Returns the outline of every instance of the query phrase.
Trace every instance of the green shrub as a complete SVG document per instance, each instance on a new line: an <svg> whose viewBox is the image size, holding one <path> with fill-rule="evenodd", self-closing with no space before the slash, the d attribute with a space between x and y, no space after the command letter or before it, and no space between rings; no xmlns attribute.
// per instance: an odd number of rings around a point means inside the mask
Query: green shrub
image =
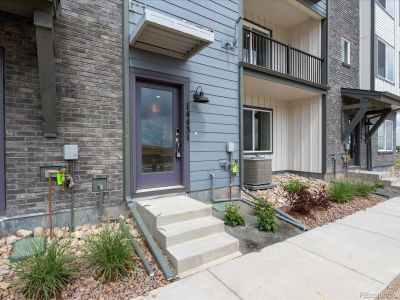
<svg viewBox="0 0 400 300"><path fill-rule="evenodd" d="M123 231L119 229L113 229L110 227L106 227L96 235L90 238L86 245L84 253L91 267L93 267L95 273L101 280L106 281L115 280L126 275L129 271L134 269L135 265L133 259L134 250Z"/></svg>
<svg viewBox="0 0 400 300"><path fill-rule="evenodd" d="M57 296L61 291L63 287L67 284L69 277L72 273L71 262L71 255L69 251L69 243L66 241L61 242L54 238L46 247L45 252L43 252L43 248L35 243L31 243L32 250L34 254L32 257L13 263L14 270L19 277L22 285L23 285L23 294L29 299L49 299Z"/></svg>
<svg viewBox="0 0 400 300"><path fill-rule="evenodd" d="M286 192L286 195L291 211L297 212L304 215L308 214L313 207L329 207L330 203L330 200L327 194L327 190L324 186L320 186L318 190L310 191L310 185L297 179L290 179L287 183L282 185L283 190Z"/></svg>
<svg viewBox="0 0 400 300"><path fill-rule="evenodd" d="M273 207L272 206L268 206L260 209L257 216L257 220L256 220L259 230L264 231L274 231L278 228L277 227L275 220L275 211Z"/></svg>
<svg viewBox="0 0 400 300"><path fill-rule="evenodd" d="M239 210L240 206L233 203L226 205L227 210L224 216L224 223L227 225L234 227L239 226L243 226L245 225L245 221L243 217L239 212Z"/></svg>
<svg viewBox="0 0 400 300"><path fill-rule="evenodd" d="M331 182L329 186L328 194L332 201L341 203L346 202L351 200L357 196L364 197L368 197L378 189L380 185L371 184L357 180L348 180L342 179L340 180L336 180Z"/></svg>
<svg viewBox="0 0 400 300"><path fill-rule="evenodd" d="M291 179L286 183L282 185L283 190L289 193L296 193L302 191L308 191L310 187L309 186L308 184L303 182L298 179Z"/></svg>
<svg viewBox="0 0 400 300"><path fill-rule="evenodd" d="M257 200L255 208L254 206L254 211L255 215L257 215L262 211L264 211L267 207L268 209L269 204L268 203L265 199L260 199L258 200Z"/></svg>

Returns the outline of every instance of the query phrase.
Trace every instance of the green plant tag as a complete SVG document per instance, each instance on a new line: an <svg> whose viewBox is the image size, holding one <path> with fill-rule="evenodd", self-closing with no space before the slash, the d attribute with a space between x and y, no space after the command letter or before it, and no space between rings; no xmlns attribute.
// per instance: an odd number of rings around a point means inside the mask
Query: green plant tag
<svg viewBox="0 0 400 300"><path fill-rule="evenodd" d="M57 172L56 174L57 178L57 183L58 185L62 185L63 183L63 174L61 172Z"/></svg>
<svg viewBox="0 0 400 300"><path fill-rule="evenodd" d="M238 170L238 162L237 164L236 162L232 164L232 174L235 175L237 174Z"/></svg>

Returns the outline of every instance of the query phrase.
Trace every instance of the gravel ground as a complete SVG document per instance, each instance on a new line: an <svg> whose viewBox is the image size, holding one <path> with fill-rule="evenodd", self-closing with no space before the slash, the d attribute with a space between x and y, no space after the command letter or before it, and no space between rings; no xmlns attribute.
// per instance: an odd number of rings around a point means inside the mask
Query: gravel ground
<svg viewBox="0 0 400 300"><path fill-rule="evenodd" d="M288 207L283 208L285 211L309 227L314 228L334 221L355 213L358 211L368 208L386 200L386 198L376 195L372 195L367 198L358 197L348 202L344 203L339 203L331 202L330 207L326 208L317 207L312 209L309 214L303 215L290 211Z"/></svg>
<svg viewBox="0 0 400 300"><path fill-rule="evenodd" d="M368 198L364 198L358 197L346 203L337 203L331 202L330 207L326 208L317 207L312 209L310 213L306 215L302 215L294 212L289 211L288 203L285 197L285 193L282 188L281 185L292 179L296 179L308 183L312 192L325 186L327 188L328 183L320 179L308 178L289 173L284 173L272 176L273 183L278 184L278 188L272 189L255 191L251 192L259 197L262 197L271 203L277 208L280 208L299 220L309 227L314 228L329 223L346 216L375 205L385 200L385 198L377 195L372 195ZM255 200L242 193L243 197L251 201ZM399 173L400 178L400 170Z"/></svg>
<svg viewBox="0 0 400 300"><path fill-rule="evenodd" d="M114 282L104 283L97 280L85 260L80 256L82 253L82 248L88 239L89 235L98 233L105 224L94 226L88 225L77 227L77 230L71 234L67 233L68 228L60 229L58 228L54 230L56 236L62 238L70 238L72 254L76 257L76 274L70 278L70 284L65 288L57 299L73 299L77 300L90 299L102 300L109 299L131 299L140 295L146 295L151 290L164 286L169 283L164 277L162 272L158 267L143 239L139 234L132 219L124 218L130 228L132 235L137 236L137 241L154 270L155 274L152 279L148 276L139 258L135 255L135 260L136 268L126 277ZM8 259L13 242L21 237L10 236L6 238L0 239L0 251L1 255L0 260L0 299L24 299L21 288L18 284L18 278L10 268ZM29 231L24 232L26 236L34 235L37 236L41 235L48 236L48 231L40 228L36 228L33 233ZM114 226L119 226L119 224L114 224Z"/></svg>
<svg viewBox="0 0 400 300"><path fill-rule="evenodd" d="M400 275L392 281L386 288L386 289L381 292L376 298L378 300L396 300L400 299Z"/></svg>
<svg viewBox="0 0 400 300"><path fill-rule="evenodd" d="M279 186L273 189L253 191L251 192L254 194L265 199L275 207L277 208L287 206L287 200L285 197L284 192L281 185L287 182L292 179L298 179L309 184L311 191L318 190L321 186L325 186L328 184L324 181L319 179L302 177L291 173L282 173L284 174L272 175L272 182ZM254 201L255 200L242 193L242 197L250 201Z"/></svg>

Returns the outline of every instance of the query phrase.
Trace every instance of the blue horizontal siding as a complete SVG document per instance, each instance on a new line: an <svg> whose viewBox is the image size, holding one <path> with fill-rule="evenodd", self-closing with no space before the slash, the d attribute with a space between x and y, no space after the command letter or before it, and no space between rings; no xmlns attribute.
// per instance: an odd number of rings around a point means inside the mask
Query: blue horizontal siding
<svg viewBox="0 0 400 300"><path fill-rule="evenodd" d="M226 150L226 142L234 142L236 150L233 154L233 159L238 159L239 125L238 49L229 51L222 47L222 42L235 40L235 23L239 15L237 0L189 0L185 1L169 0L142 0L141 3L152 9L170 16L188 21L214 30L215 36L215 42L187 61L161 55L138 49L130 49L130 66L183 77L190 78L190 95L200 85L210 101L208 104L198 104L191 101L189 108L190 112L190 181L190 191L197 191L211 188L210 171L216 175L215 187L229 187L229 174L220 168L221 161L229 159ZM131 11L129 16L130 24L130 32L133 32L140 17L139 13ZM239 184L238 178L234 178L234 185Z"/></svg>

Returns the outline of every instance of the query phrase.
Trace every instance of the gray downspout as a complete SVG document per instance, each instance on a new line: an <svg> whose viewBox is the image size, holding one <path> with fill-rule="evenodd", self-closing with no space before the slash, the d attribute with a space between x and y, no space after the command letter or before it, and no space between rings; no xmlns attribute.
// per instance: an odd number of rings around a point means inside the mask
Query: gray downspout
<svg viewBox="0 0 400 300"><path fill-rule="evenodd" d="M239 107L239 184L242 189L244 182L244 176L242 171L243 165L243 106L244 100L243 77L243 66L239 65L238 79ZM239 12L239 21L237 25L238 49L238 61L241 62L243 54L241 50L243 46L243 38L242 36L243 32L242 27L243 29L243 0L239 0L238 4Z"/></svg>
<svg viewBox="0 0 400 300"><path fill-rule="evenodd" d="M130 184L131 180L130 175L130 168L131 164L130 157L130 114L129 81L129 0L123 0L123 27L123 43L122 47L123 79L123 112L124 146L124 158L123 171L124 175L123 186L123 199L127 199L130 195Z"/></svg>
<svg viewBox="0 0 400 300"><path fill-rule="evenodd" d="M370 16L371 24L371 39L370 44L371 42L370 49L371 52L370 57L370 75L371 73L370 82L370 90L375 90L376 65L375 48L375 0L370 0L371 2L371 18ZM370 138L367 143L367 169L372 172L372 143ZM366 125L366 130L368 127L368 125Z"/></svg>

